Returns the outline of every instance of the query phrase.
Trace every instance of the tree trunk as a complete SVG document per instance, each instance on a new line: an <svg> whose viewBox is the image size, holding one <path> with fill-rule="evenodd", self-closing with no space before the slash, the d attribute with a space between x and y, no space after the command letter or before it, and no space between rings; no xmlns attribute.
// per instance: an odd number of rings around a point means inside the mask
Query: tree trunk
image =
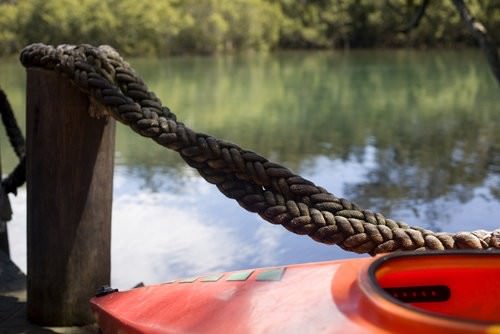
<svg viewBox="0 0 500 334"><path fill-rule="evenodd" d="M485 27L471 15L470 11L462 0L452 0L461 17L462 20L466 27L476 40L477 40L485 55L492 71L499 85L500 85L500 62L499 57L496 46L493 40L488 33Z"/></svg>

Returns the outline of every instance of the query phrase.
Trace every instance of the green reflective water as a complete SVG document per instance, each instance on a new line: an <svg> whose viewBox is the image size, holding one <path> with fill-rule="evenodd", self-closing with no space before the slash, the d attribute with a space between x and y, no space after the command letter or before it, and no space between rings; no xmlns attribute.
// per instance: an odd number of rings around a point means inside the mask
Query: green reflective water
<svg viewBox="0 0 500 334"><path fill-rule="evenodd" d="M209 58L133 59L131 63L149 86L177 115L189 127L236 143L285 165L339 196L348 198L364 207L383 212L387 216L432 229L450 231L498 228L500 207L500 92L481 54L473 50L454 51L377 51L305 53L301 52ZM115 221L128 219L122 214L138 203L142 203L137 210L145 240L149 240L147 234L165 233L158 241L158 248L148 254L159 259L142 271L151 270L156 280L196 274L201 271L238 269L254 266L321 260L348 255L330 247L317 245L305 237L292 236L274 226L264 227L258 218L239 209L236 204L219 196L215 188L204 184L176 155L120 126L117 135L117 163L115 182L114 238L124 246L115 252L126 252L127 237L136 241L132 225ZM24 70L14 60L0 62L0 84L7 92L22 122L24 105ZM154 226L145 209L160 215L174 215L176 220L198 220L200 224L176 238L193 240L167 252L158 250L172 232L163 230L165 225ZM216 226L229 236L218 241L221 254L209 247L211 239L193 239L192 234ZM200 252L220 254L212 258L204 258L204 263L214 262L211 266L180 264L173 254L194 254ZM10 170L15 164L15 158L3 138L1 145L4 170ZM198 217L184 216L186 211L199 213ZM169 270L157 270L158 263L167 266ZM265 252L269 254L256 260L255 254ZM230 261L227 253L241 254ZM146 247L144 242L136 248Z"/></svg>
<svg viewBox="0 0 500 334"><path fill-rule="evenodd" d="M334 53L290 53L278 55L211 59L201 58L160 61L138 60L133 63L162 100L187 124L199 131L210 133L252 149L299 172L319 156L335 159L364 161L367 144L376 149L375 157L376 165L366 171L366 180L346 186L346 195L365 206L391 213L393 209L419 202L430 202L443 197L455 197L462 201L472 200L474 189L483 185L489 177L498 176L500 128L500 93L481 55L475 52L428 52L381 51L377 52ZM124 164L165 165L165 157L161 148L141 150L135 136L130 136L128 131L120 131L118 145ZM499 197L498 181L488 185L491 199ZM184 166L177 158L169 166Z"/></svg>

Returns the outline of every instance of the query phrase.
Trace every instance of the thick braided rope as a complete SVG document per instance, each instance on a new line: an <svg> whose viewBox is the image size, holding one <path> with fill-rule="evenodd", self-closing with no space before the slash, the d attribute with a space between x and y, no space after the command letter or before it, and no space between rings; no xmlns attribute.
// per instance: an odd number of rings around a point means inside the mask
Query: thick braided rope
<svg viewBox="0 0 500 334"><path fill-rule="evenodd" d="M315 240L327 244L336 244L349 251L374 254L399 250L454 249L464 248L477 249L500 248L500 229L490 232L482 230L471 232L447 233L437 233L386 218L381 214L361 209L356 205L344 199L338 198L280 165L269 161L260 155L205 134L195 132L176 120L176 116L150 91L144 83L113 49L107 46L95 47L88 45L61 45L56 47L33 43L21 52L21 61L25 67L38 67L67 75L75 85L105 106L115 118L143 136L151 138L159 144L178 152L189 165L197 169L203 178L216 185L223 194L238 201L243 208L256 213L273 224L280 224L294 233L308 235Z"/></svg>

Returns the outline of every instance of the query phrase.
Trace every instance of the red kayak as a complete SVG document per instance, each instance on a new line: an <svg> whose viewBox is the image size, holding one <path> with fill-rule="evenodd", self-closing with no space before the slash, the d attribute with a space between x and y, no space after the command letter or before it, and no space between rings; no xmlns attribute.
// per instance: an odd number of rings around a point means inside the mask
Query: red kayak
<svg viewBox="0 0 500 334"><path fill-rule="evenodd" d="M274 268L265 268L200 276L119 292L110 290L91 300L91 305L103 333L288 333L500 333L500 252L475 252L398 253L379 257L294 265Z"/></svg>

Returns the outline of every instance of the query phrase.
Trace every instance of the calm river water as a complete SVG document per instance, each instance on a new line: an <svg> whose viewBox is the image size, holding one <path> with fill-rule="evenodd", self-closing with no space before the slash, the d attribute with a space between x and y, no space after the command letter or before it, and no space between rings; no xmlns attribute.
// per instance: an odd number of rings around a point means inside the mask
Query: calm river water
<svg viewBox="0 0 500 334"><path fill-rule="evenodd" d="M212 134L257 152L288 167L338 196L347 198L363 206L415 225L441 231L451 231L500 228L500 92L481 54L472 50L455 51L377 51L305 53L301 52L209 58L131 59L131 63L154 91L177 115L179 119L195 130ZM211 272L353 257L337 247L318 244L307 237L294 235L279 226L274 226L243 210L234 202L219 194L215 187L206 183L176 155L120 125L118 129L114 189L112 250L112 284L122 289L142 281L146 284ZM14 60L1 60L0 65L0 84L7 92L22 124L24 124L24 69ZM25 205L26 191L23 187L17 197L11 196L15 217L9 225L12 257L26 271ZM1 145L3 172L10 171L17 162L3 134Z"/></svg>

